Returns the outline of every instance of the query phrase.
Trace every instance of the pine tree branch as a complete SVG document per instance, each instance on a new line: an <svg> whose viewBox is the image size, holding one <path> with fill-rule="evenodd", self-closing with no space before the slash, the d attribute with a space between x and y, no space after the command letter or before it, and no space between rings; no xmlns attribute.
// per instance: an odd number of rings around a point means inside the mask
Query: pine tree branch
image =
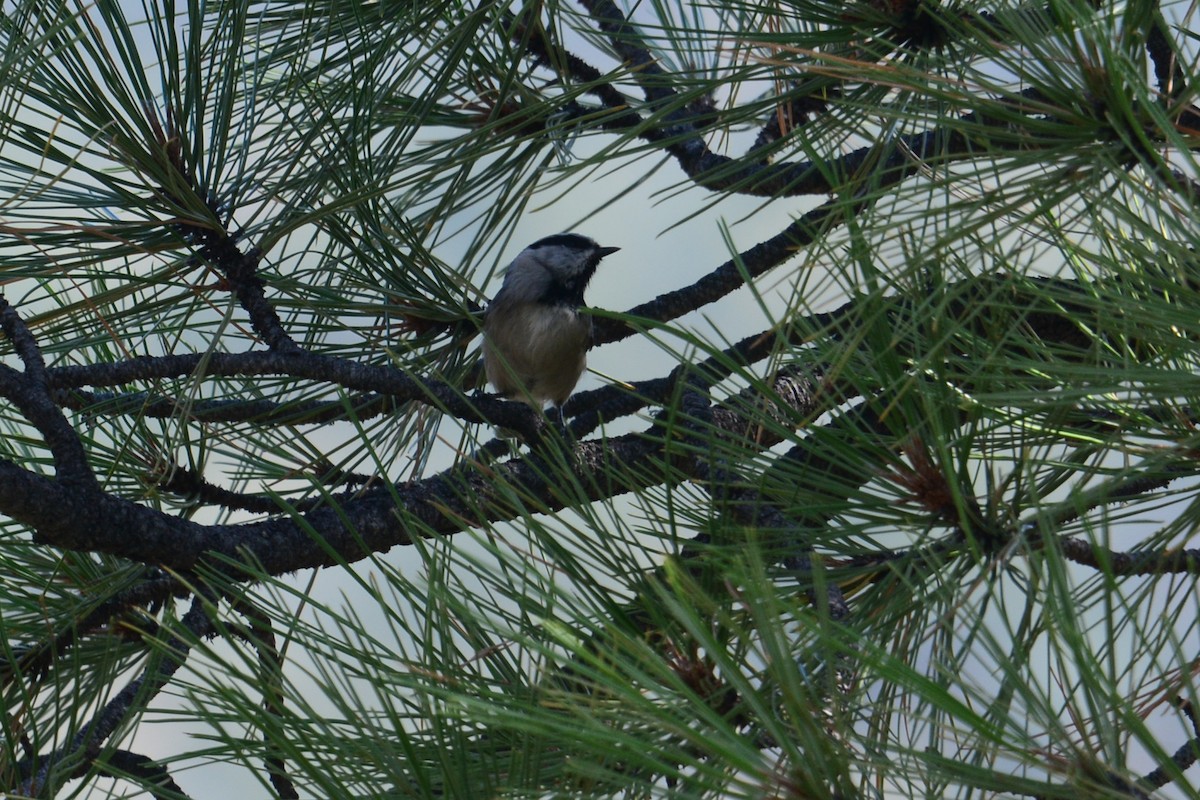
<svg viewBox="0 0 1200 800"><path fill-rule="evenodd" d="M274 631L269 616L256 608L246 598L236 598L233 608L249 620L249 631L246 637L258 654L258 672L263 694L263 712L269 720L266 725L261 725L267 752L265 764L272 785L281 800L293 800L300 797L287 772L286 763L273 739L272 731L278 731L277 721L284 711L282 686L283 680L283 658L276 644Z"/></svg>
<svg viewBox="0 0 1200 800"><path fill-rule="evenodd" d="M28 422L41 433L53 457L59 479L89 491L99 491L99 485L88 463L87 454L79 437L51 396L47 369L36 341L17 313L4 296L0 293L0 328L12 344L25 366L23 374L5 365L0 365L0 395L10 400Z"/></svg>
<svg viewBox="0 0 1200 800"><path fill-rule="evenodd" d="M113 620L145 605L152 613L171 597L182 597L191 592L176 577L170 576L156 568L148 568L144 577L132 585L97 603L80 617L64 621L63 627L44 641L13 648L14 660L0 667L0 683L7 684L11 681L30 676L40 676L46 672L53 661L83 638L112 624Z"/></svg>
<svg viewBox="0 0 1200 800"><path fill-rule="evenodd" d="M1183 698L1176 698L1175 703L1183 712L1190 722L1194 736L1173 754L1171 760L1176 769L1181 772L1185 771L1195 764L1200 757L1200 726L1192 702ZM1165 767L1160 766L1142 778L1141 783L1153 789L1158 789L1167 785L1172 781L1172 777Z"/></svg>
<svg viewBox="0 0 1200 800"><path fill-rule="evenodd" d="M1062 538L1058 544L1067 558L1076 563L1102 570L1107 574L1126 576L1180 574L1200 575L1200 549L1172 550L1145 550L1133 552L1118 552L1078 538Z"/></svg>
<svg viewBox="0 0 1200 800"><path fill-rule="evenodd" d="M708 487L716 507L729 514L742 525L770 530L774 536L792 543L794 548L786 555L785 563L806 577L812 602L818 603L815 586L825 586L826 596L819 604L834 622L846 622L849 617L849 608L839 586L834 582L812 577L821 562L814 561L812 548L802 543L797 522L786 518L773 503L768 502L757 492L750 488L750 482L729 468L724 459L706 452L715 421L710 402L703 392L703 385L686 389L681 399L681 424L688 433L684 444L693 450L693 454L684 460L684 468L693 479Z"/></svg>
<svg viewBox="0 0 1200 800"><path fill-rule="evenodd" d="M165 766L144 755L127 750L119 749L109 754L103 761L97 760L94 764L98 771L118 778L128 776L133 778L144 784L149 784L146 789L155 800L174 800L187 796L174 780Z"/></svg>
<svg viewBox="0 0 1200 800"><path fill-rule="evenodd" d="M256 247L244 252L238 247L238 236L227 229L228 218L216 204L217 191L212 187L204 191L184 158L181 140L188 132L177 130L176 114L168 107L166 131L161 125L152 109L146 108L146 118L155 140L153 144L162 151L173 174L170 187L159 187L159 192L170 204L186 209L199 205L207 209L214 224L199 224L183 221L174 226L188 243L197 246L200 258L217 269L249 317L252 328L273 352L298 353L301 349L288 334L278 314L266 296L265 284L257 272L264 254Z"/></svg>
<svg viewBox="0 0 1200 800"><path fill-rule="evenodd" d="M129 683L112 699L106 703L78 733L73 736L70 744L53 753L38 757L36 762L39 766L37 772L24 779L17 790L18 794L34 796L40 794L47 788L55 788L79 770L86 770L91 762L98 756L107 740L130 715L138 713L163 688L178 669L183 665L190 648L179 637L172 637L167 643L168 653L153 661L140 676ZM199 639L211 630L211 623L202 599L196 597L182 622L191 635ZM22 764L20 771L27 774L30 770L30 764Z"/></svg>
<svg viewBox="0 0 1200 800"><path fill-rule="evenodd" d="M93 503L72 494L63 483L28 473L11 464L0 464L0 509L36 529L43 540L65 548L108 552L150 563L161 562L182 569L193 567L206 551L231 557L244 546L275 573L332 562L330 555L290 520L271 520L247 526L198 526L110 496ZM306 512L303 522L328 541L337 556L353 561L374 550L384 550L429 533L450 533L518 513L497 492L486 471L467 465L423 481L367 490L345 501L345 521L329 509ZM513 407L515 425L537 417L521 404L463 397L451 387L383 368L307 354L246 353L211 355L203 364L208 374L247 375L279 373L342 383L346 388L394 393L411 399L429 393L470 420L502 421L502 413L491 413L490 408ZM1031 291L1033 300L1021 314L1025 325L1047 340L1086 346L1089 336L1080 329L1078 316L1095 312L1085 306L1073 307L1072 295L1087 300L1073 281L1041 278L1022 287L1002 275L966 280L947 307L947 323L959 317L973 323L977 306L1001 288L1007 292ZM84 381L112 382L189 375L203 363L199 355L136 359L118 364L47 369L48 381L61 390ZM629 437L618 437L603 443L581 442L576 474L585 485L591 469L610 470L646 457L663 458L662 447ZM534 497L551 498L555 494L538 472L542 465L536 457L499 466L501 482L521 486ZM749 338L731 349L746 358L770 352L771 337ZM812 321L832 324L827 333L837 337L838 326L853 318L848 306ZM893 301L895 315L922 313L900 295ZM638 489L645 483L615 481L608 496ZM652 387L665 398L683 373L678 371L669 379ZM737 426L732 435L745 436L745 424L735 412L722 423ZM730 369L715 358L708 369L716 380ZM396 507L406 511L399 519L390 510L394 490ZM791 419L804 419L816 406L809 406ZM809 329L798 325L791 330L801 339ZM480 498L478 507L464 502L463 497ZM548 500L547 510L561 508L560 502ZM490 410L486 415L475 413L475 405ZM819 396L808 393L806 403L817 401Z"/></svg>
<svg viewBox="0 0 1200 800"><path fill-rule="evenodd" d="M398 401L390 396L372 392L352 393L343 400L299 400L284 402L268 400L212 399L191 399L183 401L167 395L144 392L95 392L74 388L69 391L59 390L55 398L62 407L96 416L135 416L139 418L168 419L182 418L201 423L252 423L257 427L289 426L305 424L320 425L352 418L361 421L396 413Z"/></svg>

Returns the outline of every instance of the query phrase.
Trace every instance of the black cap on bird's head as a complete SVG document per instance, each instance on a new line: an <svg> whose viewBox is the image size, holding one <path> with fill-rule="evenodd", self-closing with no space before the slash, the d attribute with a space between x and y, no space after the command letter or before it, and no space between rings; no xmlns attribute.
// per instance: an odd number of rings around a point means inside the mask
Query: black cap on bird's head
<svg viewBox="0 0 1200 800"><path fill-rule="evenodd" d="M620 249L615 247L602 247L589 237L574 233L561 233L542 238L530 245L528 249L534 250L557 246L563 248L580 252L597 251L601 253L601 257L614 253Z"/></svg>
<svg viewBox="0 0 1200 800"><path fill-rule="evenodd" d="M538 240L521 252L510 267L505 281L535 282L539 283L538 302L582 305L584 290L602 259L621 249L614 247L603 247L590 238L576 233L561 233ZM538 281L533 271L542 273Z"/></svg>

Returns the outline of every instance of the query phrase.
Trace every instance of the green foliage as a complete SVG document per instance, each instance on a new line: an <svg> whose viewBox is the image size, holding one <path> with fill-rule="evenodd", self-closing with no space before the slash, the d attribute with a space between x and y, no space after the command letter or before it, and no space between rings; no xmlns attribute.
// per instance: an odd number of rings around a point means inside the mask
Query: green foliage
<svg viewBox="0 0 1200 800"><path fill-rule="evenodd" d="M279 797L1195 797L1196 721L1197 421L1200 404L1196 37L1188 7L1135 2L972 5L909 0L642 3L187 2L38 2L0 7L0 515L0 683L7 717L0 752L0 790L14 796L206 796L209 773ZM585 384L568 405L565 437L526 410L476 393L474 336L498 269L540 221L610 239L630 261L623 309L595 310L597 359L610 347L619 373ZM515 421L544 436L531 444L490 441L492 425Z"/></svg>

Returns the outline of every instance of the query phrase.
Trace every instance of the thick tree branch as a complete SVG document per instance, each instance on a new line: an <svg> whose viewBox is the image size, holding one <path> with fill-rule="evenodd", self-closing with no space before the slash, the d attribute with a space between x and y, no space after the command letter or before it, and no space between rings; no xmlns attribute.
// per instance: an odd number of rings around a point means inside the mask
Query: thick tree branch
<svg viewBox="0 0 1200 800"><path fill-rule="evenodd" d="M243 353L201 353L155 357L140 357L117 363L49 368L46 380L52 389L67 390L87 386L109 386L135 382L188 377L231 377L284 376L307 379L352 390L380 393L395 401L419 400L432 403L464 421L503 424L513 423L512 412L520 409L521 404L479 396L469 397L448 384L402 372L392 367L376 366L330 356L303 352L287 353L254 351ZM258 412L264 410L256 401L245 401L244 408ZM232 414L241 415L240 401L225 401L238 410ZM526 408L523 418L530 417ZM513 427L521 427L519 419Z"/></svg>
<svg viewBox="0 0 1200 800"><path fill-rule="evenodd" d="M689 286L663 294L652 300L629 309L626 315L665 323L711 304L786 261L883 197L883 190L894 185L920 169L920 165L930 154L940 152L947 144L946 138L965 141L961 133L933 131L915 140L911 152L898 148L891 149L882 157L870 181L859 187L858 194L850 199L833 199L806 213L773 237L739 254ZM629 324L619 320L597 320L595 338L597 345L626 338L636 332ZM879 156L872 149L870 155Z"/></svg>
<svg viewBox="0 0 1200 800"><path fill-rule="evenodd" d="M99 491L99 485L89 466L86 452L77 433L69 424L58 405L53 401L49 388L48 373L40 351L33 336L12 306L0 294L0 326L25 365L25 372L21 374L4 365L0 365L0 394L10 400L22 414L23 418L41 433L52 455L59 478L66 483L77 485L91 491Z"/></svg>
<svg viewBox="0 0 1200 800"><path fill-rule="evenodd" d="M1134 552L1120 552L1101 547L1095 543L1073 537L1061 539L1059 545L1065 556L1077 563L1102 570L1107 574L1128 576L1143 575L1184 574L1200 575L1200 550L1195 549L1177 550L1149 550Z"/></svg>
<svg viewBox="0 0 1200 800"><path fill-rule="evenodd" d="M1160 10L1156 8L1149 22L1146 34L1146 49L1150 56L1164 105L1176 104L1182 106L1178 109L1177 125L1194 135L1200 134L1200 110L1190 101L1186 106L1179 103L1182 98L1186 103L1196 95L1193 83L1181 65L1177 50L1169 35L1169 27Z"/></svg>
<svg viewBox="0 0 1200 800"><path fill-rule="evenodd" d="M217 399L213 400L191 399L185 402L168 396L143 392L116 393L112 392L91 392L77 389L58 392L57 398L64 408L96 415L132 415L141 418L171 419L181 417L201 423L221 423L249 422L261 427L313 424L317 425L346 420L350 408L354 419L362 421L395 412L399 401L394 397L371 392L356 393L341 400L299 400L288 402L265 400Z"/></svg>
<svg viewBox="0 0 1200 800"><path fill-rule="evenodd" d="M182 796L188 797L174 780L165 766L144 755L125 750L116 750L101 762L96 762L97 770L115 777L132 777L144 784L150 784L146 789L155 800L173 800Z"/></svg>
<svg viewBox="0 0 1200 800"><path fill-rule="evenodd" d="M519 486L531 497L543 498L543 511L554 512L577 499L561 496L551 464L533 456L487 469L464 466L421 481L366 490L357 497L291 518L280 518L242 525L203 525L111 496L82 497L57 481L22 470L10 462L0 462L0 507L13 519L35 529L39 541L62 548L107 553L175 569L191 569L204 558L251 559L273 574L355 560L411 542L418 536L455 533L465 528L519 515L508 487ZM661 456L661 445L636 434L601 443L578 444L572 468L579 483L590 487L585 502L650 486L643 459ZM617 476L602 489L589 476L610 470Z"/></svg>
<svg viewBox="0 0 1200 800"><path fill-rule="evenodd" d="M340 500L335 507L318 508L293 518L282 517L251 524L205 526L111 496L81 497L60 482L22 470L10 462L0 462L0 509L16 520L34 528L40 540L62 548L108 553L176 569L190 569L207 556L258 562L271 574L354 560L410 542L419 535L446 534L523 513L513 505L510 487L521 486L523 496L541 498L544 511L557 511L571 502L597 500L641 488L662 479L644 469L646 459L670 460L657 437L633 434L600 442L578 443L570 465L580 485L589 487L587 498L570 498L560 495L551 464L536 455L490 467L466 464L425 480L368 489ZM601 486L588 478L596 473L615 476Z"/></svg>

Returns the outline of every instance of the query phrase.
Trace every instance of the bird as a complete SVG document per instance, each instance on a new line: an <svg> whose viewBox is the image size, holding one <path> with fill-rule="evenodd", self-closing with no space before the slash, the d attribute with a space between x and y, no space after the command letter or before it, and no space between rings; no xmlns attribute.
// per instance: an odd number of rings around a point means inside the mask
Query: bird
<svg viewBox="0 0 1200 800"><path fill-rule="evenodd" d="M601 246L589 237L576 233L562 233L541 238L521 251L508 267L501 288L486 308L484 317L482 354L486 379L502 397L522 400L541 412L548 400L557 407L562 420L562 406L572 393L586 366L586 353L592 342L592 319L581 312L585 290L601 261L621 248Z"/></svg>

